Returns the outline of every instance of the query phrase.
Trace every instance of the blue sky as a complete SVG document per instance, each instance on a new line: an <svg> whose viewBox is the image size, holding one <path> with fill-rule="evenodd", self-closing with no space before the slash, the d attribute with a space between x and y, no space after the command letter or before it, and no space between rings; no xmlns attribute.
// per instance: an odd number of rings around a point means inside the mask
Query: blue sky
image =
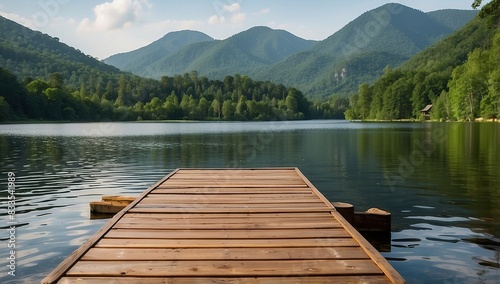
<svg viewBox="0 0 500 284"><path fill-rule="evenodd" d="M160 38L168 32L188 29L201 31L217 39L224 39L254 26L267 26L277 29L284 29L298 36L308 39L321 40L326 38L366 11L379 7L392 1L372 0L354 0L350 1L328 0L301 1L295 0L197 0L72 0L28 0L14 1L0 0L0 15L29 27L59 38L63 42L93 56L103 59L111 55L136 49ZM416 1L393 1L425 12L443 9L471 9L472 0L420 0Z"/></svg>

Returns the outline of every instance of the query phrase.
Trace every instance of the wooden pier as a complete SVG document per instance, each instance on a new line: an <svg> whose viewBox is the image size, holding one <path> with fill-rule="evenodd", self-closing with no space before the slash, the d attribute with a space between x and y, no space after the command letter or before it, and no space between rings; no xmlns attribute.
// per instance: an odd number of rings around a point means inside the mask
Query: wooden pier
<svg viewBox="0 0 500 284"><path fill-rule="evenodd" d="M404 283L404 279L397 272L335 209L332 205L297 168L272 168L268 169L180 169L176 170L149 188L134 201L110 220L93 236L48 275L41 283L241 283Z"/></svg>

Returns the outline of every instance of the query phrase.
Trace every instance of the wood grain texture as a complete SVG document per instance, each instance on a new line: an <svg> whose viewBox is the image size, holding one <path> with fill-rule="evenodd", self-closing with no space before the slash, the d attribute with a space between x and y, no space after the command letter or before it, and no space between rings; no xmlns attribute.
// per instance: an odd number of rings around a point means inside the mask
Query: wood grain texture
<svg viewBox="0 0 500 284"><path fill-rule="evenodd" d="M102 229L44 279L44 283L219 283L404 283L404 279L345 221L325 197L295 168L261 169L179 169L152 186L124 210L107 223Z"/></svg>

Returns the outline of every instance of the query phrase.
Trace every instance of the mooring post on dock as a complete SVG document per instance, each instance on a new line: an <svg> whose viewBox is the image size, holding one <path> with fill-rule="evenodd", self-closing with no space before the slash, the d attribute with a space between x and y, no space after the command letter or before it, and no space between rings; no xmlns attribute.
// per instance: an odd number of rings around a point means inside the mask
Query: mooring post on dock
<svg viewBox="0 0 500 284"><path fill-rule="evenodd" d="M332 204L335 208L349 223L353 225L354 223L354 205L350 204L351 203L337 202L332 202Z"/></svg>

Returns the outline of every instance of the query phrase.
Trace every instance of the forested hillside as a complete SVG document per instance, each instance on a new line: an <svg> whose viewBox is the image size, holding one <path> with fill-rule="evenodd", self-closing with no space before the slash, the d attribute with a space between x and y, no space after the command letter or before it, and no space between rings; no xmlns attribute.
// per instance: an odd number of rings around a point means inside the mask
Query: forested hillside
<svg viewBox="0 0 500 284"><path fill-rule="evenodd" d="M458 30L464 26L464 23L467 23L473 19L476 15L478 11L461 11L453 9L446 9L442 10L439 10L426 13L437 21L449 28L453 30Z"/></svg>
<svg viewBox="0 0 500 284"><path fill-rule="evenodd" d="M64 84L60 73L52 73L47 80L37 79L20 83L15 76L6 70L0 68L0 121L30 119L80 121L111 120L119 121L128 120L155 120L178 119L203 120L287 120L317 118L331 118L336 115L340 117L347 106L347 101L334 100L313 105L296 88L288 88L268 82L255 81L246 76L228 76L222 81L198 77L197 72L171 77L164 76L160 81L150 81L148 85L149 92L131 97L131 79L122 74L117 88L111 87L100 97L95 93L89 96L83 88L79 91L72 92ZM336 112L333 107L340 108Z"/></svg>
<svg viewBox="0 0 500 284"><path fill-rule="evenodd" d="M457 119L471 119L481 114L492 118L496 106L494 92L497 73L493 72L496 58L492 36L496 30L487 27L484 20L475 20L462 30L411 60L399 69L386 68L387 63L398 65L412 53L410 46L423 47L449 29L434 21L410 31L402 22L407 18L425 20L427 16L423 13L398 4L393 4L403 10L390 17L384 39L394 45L401 45L398 41L388 41L399 33L405 44L384 51L376 49L385 40L372 38L373 45L344 50L337 42L349 43L353 38L349 31L356 31L356 23L365 23L383 8L359 18L337 34L319 44L301 39L285 31L274 30L264 27L256 27L236 35L225 41L214 41L202 34L191 32L170 35L149 46L125 55L124 64L135 64L155 61L167 52L171 54L161 60L161 69L169 64L182 66L181 70L195 70L204 66L217 66L220 79L210 78L197 71L179 72L180 75L163 76L159 79L149 79L121 71L60 42L57 38L28 29L0 16L0 121L15 120L59 120L76 121L186 119L209 120L252 120L342 118L349 105L351 109L346 113L349 118L374 119L389 119L418 117L420 108L435 101L434 116L443 115L442 107L450 118L454 111ZM452 104L456 100L439 95L444 89L450 95L461 93L467 84L477 86L477 93L469 92L469 105L456 107ZM269 65L277 67L260 81L230 71ZM360 93L350 98L343 96L326 96L342 92L337 90L355 89L360 82L371 82L376 74L385 74L372 86L366 84L359 87ZM323 98L310 102L307 95L294 86L304 86L309 83L308 92ZM483 48L470 56L468 63L460 69L453 69L465 62L468 53L476 48ZM466 78L475 78L487 70L489 75L470 83ZM456 11L434 16L452 25L443 15L465 12ZM278 82L294 79L287 87ZM467 107L472 111L464 113L457 108ZM332 57L340 47L340 55ZM407 51L399 54L393 49ZM182 65L185 58L191 63ZM453 74L453 82L448 82Z"/></svg>
<svg viewBox="0 0 500 284"><path fill-rule="evenodd" d="M256 120L324 118L342 118L347 105L346 99L312 103L304 97L299 90L263 81L256 81L247 76L225 76L223 80L211 80L195 71L173 76L164 76L159 80L144 78L120 71L60 42L57 38L28 29L14 22L0 17L0 121L27 120L56 120L77 121L163 119L232 120Z"/></svg>
<svg viewBox="0 0 500 284"><path fill-rule="evenodd" d="M165 57L152 64L138 73L142 76L146 76L156 78L166 75L170 76L196 70L201 74L208 77L221 79L230 74L240 73L252 76L255 71L272 64L276 63L290 55L309 48L316 42L302 39L284 30L276 30L266 27L254 27L224 40L208 42L203 42L190 45L178 52ZM267 80L265 77L260 79Z"/></svg>
<svg viewBox="0 0 500 284"><path fill-rule="evenodd" d="M258 72L256 78L266 78L274 82L280 82L300 88L309 96L322 98L335 94L347 95L355 92L361 83L374 81L382 75L386 66L398 66L419 52L453 32L453 27L463 27L471 17L478 12L472 11L451 10L446 13L437 13L432 16L421 11L399 4L391 3L365 13L328 38L322 41L307 51L295 54L276 64ZM447 19L451 14L455 20L452 24Z"/></svg>
<svg viewBox="0 0 500 284"><path fill-rule="evenodd" d="M420 111L428 104L433 104L431 118L438 120L473 120L479 117L488 118L498 118L500 114L500 67L500 33L497 25L492 23L491 18L477 17L464 28L443 40L414 57L400 68L396 69L386 68L384 75L372 85L366 84L360 85L358 93L350 97L350 107L346 114L347 119L380 119L384 120L401 119L423 119ZM491 5L498 5L499 0L495 0L486 6Z"/></svg>
<svg viewBox="0 0 500 284"><path fill-rule="evenodd" d="M185 31L168 34L158 41L132 52L117 55L104 60L124 71L130 71L137 75L159 79L162 75L172 76L195 70L207 77L221 80L229 74L244 74L256 79L293 86L303 91L307 97L323 99L334 94L348 95L356 91L358 85L364 82L372 82L383 74L383 70L387 65L398 66L415 54L464 25L475 15L478 11L446 10L427 13L398 4L391 3L366 12L326 39L319 42L308 41L282 30L274 30L267 27L254 27L224 40L212 41L206 36L191 44L184 44L189 42L181 38L190 38L193 32ZM180 48L175 52L170 48L174 45ZM181 44L186 45L180 49Z"/></svg>
<svg viewBox="0 0 500 284"><path fill-rule="evenodd" d="M138 75L143 75L143 70L148 68L152 64L156 63L164 58L176 53L182 49L194 43L207 42L213 42L214 39L203 33L195 31L179 31L169 33L160 39L146 46L133 51L117 54L103 60L106 63L115 66L121 70L131 72ZM167 74L162 74L160 77Z"/></svg>

